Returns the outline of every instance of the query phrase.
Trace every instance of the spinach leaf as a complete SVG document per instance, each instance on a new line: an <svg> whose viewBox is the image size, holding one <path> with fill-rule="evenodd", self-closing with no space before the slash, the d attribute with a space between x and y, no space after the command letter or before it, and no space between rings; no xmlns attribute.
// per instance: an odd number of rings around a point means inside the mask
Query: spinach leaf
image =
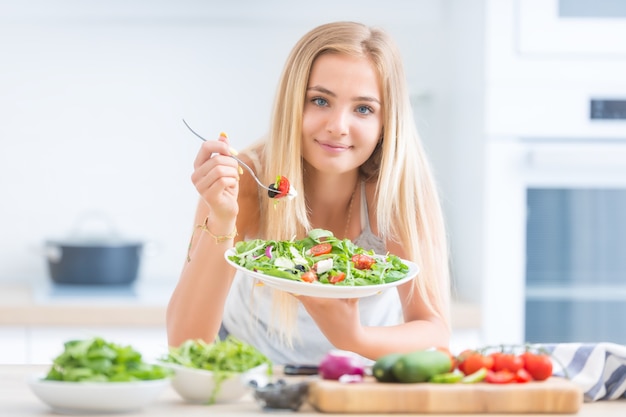
<svg viewBox="0 0 626 417"><path fill-rule="evenodd" d="M49 380L79 382L83 381L98 382L122 382L161 379L171 376L171 371L158 365L149 364L143 361L142 355L131 346L124 346L109 342L100 337L95 337L87 340L72 340L64 343L64 351L53 360L52 366L44 379Z"/></svg>

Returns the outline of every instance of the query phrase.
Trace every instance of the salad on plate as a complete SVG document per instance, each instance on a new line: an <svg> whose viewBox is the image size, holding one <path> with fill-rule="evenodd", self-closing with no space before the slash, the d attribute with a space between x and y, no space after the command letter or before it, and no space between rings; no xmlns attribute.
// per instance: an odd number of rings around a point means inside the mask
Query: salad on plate
<svg viewBox="0 0 626 417"><path fill-rule="evenodd" d="M392 254L381 255L361 248L348 239L338 239L330 231L322 229L312 229L304 239L299 240L279 241L257 239L239 242L227 254L227 259L236 266L262 275L280 278L298 282L339 287L351 287L370 286L395 283L407 278L411 272L407 262Z"/></svg>

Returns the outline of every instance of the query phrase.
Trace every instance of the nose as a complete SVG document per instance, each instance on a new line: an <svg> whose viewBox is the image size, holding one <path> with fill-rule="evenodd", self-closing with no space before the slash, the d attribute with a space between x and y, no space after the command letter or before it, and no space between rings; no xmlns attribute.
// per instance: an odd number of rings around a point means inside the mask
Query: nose
<svg viewBox="0 0 626 417"><path fill-rule="evenodd" d="M349 116L348 111L339 108L335 108L330 112L328 116L326 128L329 133L333 136L339 137L348 135L349 129Z"/></svg>

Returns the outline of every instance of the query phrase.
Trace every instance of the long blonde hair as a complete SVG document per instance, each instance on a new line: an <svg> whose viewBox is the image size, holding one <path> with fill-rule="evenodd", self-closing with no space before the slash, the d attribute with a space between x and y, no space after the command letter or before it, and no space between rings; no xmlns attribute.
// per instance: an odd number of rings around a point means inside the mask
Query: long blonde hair
<svg viewBox="0 0 626 417"><path fill-rule="evenodd" d="M305 34L294 47L286 62L280 80L274 105L270 130L261 157L263 169L261 173L267 183L273 182L277 172L286 176L297 190L304 190L301 144L303 109L310 72L315 59L323 54L334 53L368 58L377 70L382 90L383 116L383 139L370 158L360 169L362 177L376 182L376 215L380 237L398 242L405 248L409 258L420 266L420 273L412 288L421 294L427 306L449 326L449 301L450 287L447 238L442 211L435 182L415 125L403 65L398 48L388 34L379 29L352 22L336 22L322 25ZM284 204L275 204L274 200L263 198L261 202L261 235L267 239L289 239L303 236L310 228L305 199L299 198Z"/></svg>

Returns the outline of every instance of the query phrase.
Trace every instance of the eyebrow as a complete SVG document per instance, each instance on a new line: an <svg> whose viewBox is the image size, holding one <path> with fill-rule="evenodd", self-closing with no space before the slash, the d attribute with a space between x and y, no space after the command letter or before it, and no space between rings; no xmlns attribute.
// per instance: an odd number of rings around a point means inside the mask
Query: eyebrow
<svg viewBox="0 0 626 417"><path fill-rule="evenodd" d="M336 94L329 90L321 86L313 86L307 88L307 91L317 91L328 95L332 97L336 97ZM361 101L374 102L379 104L380 105L381 104L379 100L377 98L369 96L358 96L353 98L353 101Z"/></svg>

